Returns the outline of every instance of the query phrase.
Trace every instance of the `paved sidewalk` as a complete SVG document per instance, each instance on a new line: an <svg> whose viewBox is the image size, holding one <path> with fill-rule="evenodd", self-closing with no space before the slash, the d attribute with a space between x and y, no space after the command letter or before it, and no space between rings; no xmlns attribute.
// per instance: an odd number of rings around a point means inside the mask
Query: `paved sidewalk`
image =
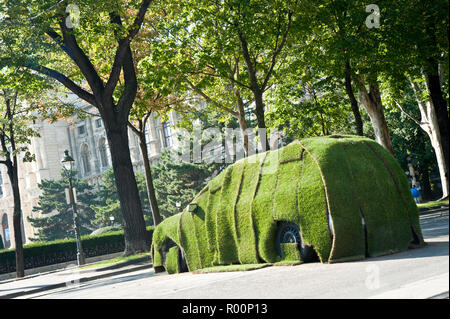
<svg viewBox="0 0 450 319"><path fill-rule="evenodd" d="M100 268L84 269L80 270L76 265L66 270L50 273L45 275L35 276L28 278L8 281L0 284L0 299L6 299L13 298L59 288L68 287L85 282L122 274L147 269L152 269L152 263L148 261L143 261L138 263L122 265L123 267L118 268L109 266Z"/></svg>

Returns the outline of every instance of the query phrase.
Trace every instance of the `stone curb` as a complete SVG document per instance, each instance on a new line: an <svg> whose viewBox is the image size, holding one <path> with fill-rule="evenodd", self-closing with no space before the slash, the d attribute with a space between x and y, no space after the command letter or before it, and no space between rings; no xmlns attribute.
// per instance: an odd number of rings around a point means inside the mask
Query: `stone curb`
<svg viewBox="0 0 450 319"><path fill-rule="evenodd" d="M448 210L449 208L449 206L438 206L434 207L431 207L433 208L419 210L419 214L422 215L424 215L433 213L444 210Z"/></svg>

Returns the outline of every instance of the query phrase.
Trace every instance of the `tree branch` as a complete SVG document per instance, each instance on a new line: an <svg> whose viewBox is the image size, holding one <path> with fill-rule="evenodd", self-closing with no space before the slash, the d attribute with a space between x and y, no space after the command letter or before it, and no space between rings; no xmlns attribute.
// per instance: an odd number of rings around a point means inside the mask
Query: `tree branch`
<svg viewBox="0 0 450 319"><path fill-rule="evenodd" d="M193 90L203 97L203 98L205 101L213 104L220 109L229 113L233 115L233 116L237 116L240 114L239 113L225 106L218 102L213 100L200 89L196 86L186 77L185 76L185 80Z"/></svg>
<svg viewBox="0 0 450 319"><path fill-rule="evenodd" d="M64 75L52 69L31 63L29 63L26 67L42 74L50 77L56 80L62 84L72 92L80 98L94 106L96 106L96 101L94 95L86 91Z"/></svg>
<svg viewBox="0 0 450 319"><path fill-rule="evenodd" d="M276 60L278 56L282 50L286 42L287 36L289 32L291 24L292 16L293 12L289 11L288 16L288 24L284 33L283 36L282 40L279 46L275 50L273 54L272 59L271 65L267 73L262 86L261 89L263 92L269 80L275 66L276 62ZM278 37L277 40L278 42Z"/></svg>

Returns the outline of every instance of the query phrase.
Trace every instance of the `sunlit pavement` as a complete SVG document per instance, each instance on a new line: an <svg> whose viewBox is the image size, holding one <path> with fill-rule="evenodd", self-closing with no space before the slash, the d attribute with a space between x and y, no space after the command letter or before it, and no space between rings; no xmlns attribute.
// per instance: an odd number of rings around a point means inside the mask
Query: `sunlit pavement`
<svg viewBox="0 0 450 319"><path fill-rule="evenodd" d="M271 267L245 272L233 272L202 274L183 273L178 275L154 274L153 270L148 269L64 288L21 297L22 298L56 298L60 299L95 298L181 298L200 299L216 298L220 299L235 298L351 298L428 298L449 292L449 223L448 210L442 210L434 213L421 216L422 231L428 245L423 248L410 250L405 252L376 258L370 258L363 261L332 264L313 263L296 266L285 266Z"/></svg>

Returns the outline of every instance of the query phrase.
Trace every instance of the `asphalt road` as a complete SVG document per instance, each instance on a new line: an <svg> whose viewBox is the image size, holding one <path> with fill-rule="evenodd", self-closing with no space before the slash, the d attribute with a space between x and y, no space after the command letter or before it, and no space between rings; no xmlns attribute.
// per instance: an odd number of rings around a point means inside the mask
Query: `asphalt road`
<svg viewBox="0 0 450 319"><path fill-rule="evenodd" d="M449 291L449 224L448 209L440 212L421 216L422 231L428 245L423 248L410 250L405 252L376 258L369 258L363 261L332 264L313 263L296 266L285 266L269 267L252 271L203 274L182 273L177 275L155 274L151 269L139 271L118 276L39 294L24 296L23 298L71 299L88 298L110 299L121 298L206 299L210 298L221 299L237 299L246 298L257 299L272 298L276 299L305 298L429 298Z"/></svg>

